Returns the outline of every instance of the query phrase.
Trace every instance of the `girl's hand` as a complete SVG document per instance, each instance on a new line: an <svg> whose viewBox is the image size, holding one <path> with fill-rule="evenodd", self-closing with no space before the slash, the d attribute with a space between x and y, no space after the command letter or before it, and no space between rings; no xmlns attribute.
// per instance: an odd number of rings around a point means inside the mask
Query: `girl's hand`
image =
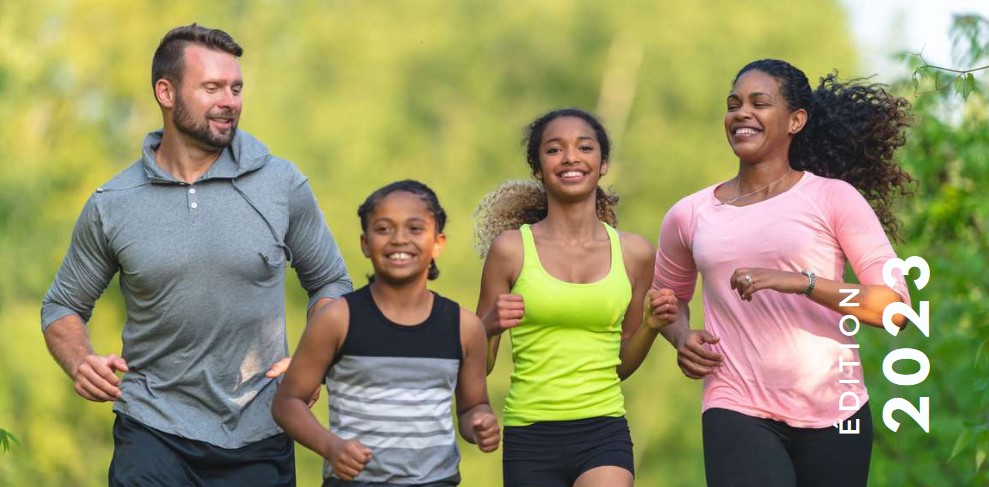
<svg viewBox="0 0 989 487"><path fill-rule="evenodd" d="M372 451L355 439L345 440L337 438L331 445L328 459L331 464L333 472L336 476L343 480L350 481L360 474L366 465L372 458Z"/></svg>
<svg viewBox="0 0 989 487"><path fill-rule="evenodd" d="M672 290L666 288L658 290L650 289L646 295L645 310L645 322L648 327L654 330L658 330L668 325L676 320L678 315L678 301Z"/></svg>
<svg viewBox="0 0 989 487"><path fill-rule="evenodd" d="M737 291L742 300L751 301L753 293L766 289L771 289L783 293L795 294L804 291L808 284L808 277L800 273L761 268L737 268L730 278L730 287Z"/></svg>
<svg viewBox="0 0 989 487"><path fill-rule="evenodd" d="M482 413L474 416L472 424L475 442L480 450L484 452L490 452L494 451L498 448L500 440L500 430L496 419L494 415L490 413Z"/></svg>
<svg viewBox="0 0 989 487"><path fill-rule="evenodd" d="M524 313L524 307L523 296L516 294L500 294L493 308L484 317L482 321L484 325L487 336L490 337L499 335L508 329L513 327L518 326Z"/></svg>

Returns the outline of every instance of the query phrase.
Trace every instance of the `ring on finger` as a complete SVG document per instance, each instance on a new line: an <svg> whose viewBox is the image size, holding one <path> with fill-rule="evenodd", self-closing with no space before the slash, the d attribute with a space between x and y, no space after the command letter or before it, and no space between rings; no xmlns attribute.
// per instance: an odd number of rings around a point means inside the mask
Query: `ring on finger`
<svg viewBox="0 0 989 487"><path fill-rule="evenodd" d="M743 280L750 286L753 284L753 278L751 277L752 276L747 274L743 276Z"/></svg>

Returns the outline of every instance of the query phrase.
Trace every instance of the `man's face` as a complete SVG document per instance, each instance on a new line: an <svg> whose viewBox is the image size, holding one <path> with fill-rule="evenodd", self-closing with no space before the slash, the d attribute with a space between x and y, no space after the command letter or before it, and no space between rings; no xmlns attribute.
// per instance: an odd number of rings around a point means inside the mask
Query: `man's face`
<svg viewBox="0 0 989 487"><path fill-rule="evenodd" d="M172 113L172 121L177 130L207 150L217 151L229 146L236 132L242 105L241 91L243 84L239 63L236 57L227 53L192 44L186 47L184 55L185 66L180 85L176 88L174 109Z"/></svg>

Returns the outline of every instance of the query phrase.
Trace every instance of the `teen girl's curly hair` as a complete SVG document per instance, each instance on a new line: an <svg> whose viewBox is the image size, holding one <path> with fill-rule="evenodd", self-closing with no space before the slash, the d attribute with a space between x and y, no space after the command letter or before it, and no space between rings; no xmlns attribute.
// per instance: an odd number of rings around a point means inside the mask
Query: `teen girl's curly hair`
<svg viewBox="0 0 989 487"><path fill-rule="evenodd" d="M486 256L492 242L502 231L518 229L522 224L533 224L545 218L547 214L547 197L543 184L538 181L511 180L504 183L483 197L473 215L475 230L473 246L482 258ZM526 159L533 176L538 177L540 170L539 149L545 129L553 120L563 117L574 117L582 119L594 130L601 153L602 161L608 161L610 154L610 140L602 124L591 114L580 109L568 108L549 112L538 118L527 126L522 142L526 150ZM599 186L596 190L596 205L598 218L613 227L617 225L615 208L620 198L611 190L606 191Z"/></svg>
<svg viewBox="0 0 989 487"><path fill-rule="evenodd" d="M899 224L893 210L897 197L910 193L914 180L895 160L895 151L905 144L905 131L912 121L909 101L891 94L886 86L861 79L852 79L842 83L834 72L822 78L817 88L812 90L805 74L785 61L770 59L751 62L739 71L732 83L750 70L758 70L775 78L780 83L780 91L791 110L804 109L808 114L808 120L803 130L795 135L789 150L789 156L792 167L797 170L808 170L817 175L844 180L859 190L872 207L887 234L894 240L899 240Z"/></svg>

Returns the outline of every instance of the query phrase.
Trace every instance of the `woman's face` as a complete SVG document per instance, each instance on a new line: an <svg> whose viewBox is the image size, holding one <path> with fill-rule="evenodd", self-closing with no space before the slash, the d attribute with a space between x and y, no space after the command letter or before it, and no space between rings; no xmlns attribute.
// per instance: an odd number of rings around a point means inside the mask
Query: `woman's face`
<svg viewBox="0 0 989 487"><path fill-rule="evenodd" d="M587 122L577 117L560 117L550 122L544 130L539 148L540 170L539 176L547 190L547 194L566 199L584 197L589 193L593 194L601 177L607 172L608 162L602 159L601 149L594 130Z"/></svg>
<svg viewBox="0 0 989 487"><path fill-rule="evenodd" d="M793 135L801 130L806 120L806 112L802 109L792 111L780 91L780 82L773 77L761 71L753 69L739 77L726 101L725 129L728 142L739 159L746 162L758 162L776 157L786 158Z"/></svg>

